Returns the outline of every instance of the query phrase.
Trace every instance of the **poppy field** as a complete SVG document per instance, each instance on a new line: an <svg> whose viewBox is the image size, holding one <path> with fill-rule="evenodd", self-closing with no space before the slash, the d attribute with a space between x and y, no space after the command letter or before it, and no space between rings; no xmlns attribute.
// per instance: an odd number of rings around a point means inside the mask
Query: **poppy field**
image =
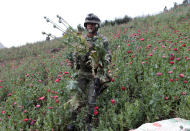
<svg viewBox="0 0 190 131"><path fill-rule="evenodd" d="M93 119L93 130L102 131L125 131L136 128L144 123L179 117L185 119L190 119L190 5L180 5L166 12L151 16L147 16L134 18L131 22L125 24L112 26L108 25L100 29L100 32L108 38L110 42L110 48L112 52L112 61L109 72L112 76L112 80L109 85L106 91L98 97ZM71 111L70 106L64 106L70 99L70 91L66 87L74 77L76 71L70 67L70 62L68 58L70 52L62 42L62 38L58 38L54 40L34 43L19 47L15 47L0 50L0 127L1 131L13 130L26 131L24 130L39 131L65 131L70 121ZM84 119L87 114L87 107L83 107L80 112L75 123L76 127L80 130L85 130L86 127Z"/></svg>

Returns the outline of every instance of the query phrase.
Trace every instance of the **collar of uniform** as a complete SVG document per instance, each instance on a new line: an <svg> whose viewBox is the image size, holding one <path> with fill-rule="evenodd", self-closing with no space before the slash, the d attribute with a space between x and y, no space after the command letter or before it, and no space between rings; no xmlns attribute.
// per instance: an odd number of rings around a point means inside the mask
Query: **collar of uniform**
<svg viewBox="0 0 190 131"><path fill-rule="evenodd" d="M87 34L86 36L86 40L89 41L93 41L97 40L100 35L97 31L97 35L95 35L95 36L91 38L90 36L89 38Z"/></svg>

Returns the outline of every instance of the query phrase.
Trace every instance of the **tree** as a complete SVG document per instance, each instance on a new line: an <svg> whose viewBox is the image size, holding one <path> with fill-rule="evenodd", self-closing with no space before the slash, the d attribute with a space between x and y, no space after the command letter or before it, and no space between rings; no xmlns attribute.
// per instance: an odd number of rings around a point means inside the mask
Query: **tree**
<svg viewBox="0 0 190 131"><path fill-rule="evenodd" d="M183 3L184 4L190 4L190 0L184 0Z"/></svg>

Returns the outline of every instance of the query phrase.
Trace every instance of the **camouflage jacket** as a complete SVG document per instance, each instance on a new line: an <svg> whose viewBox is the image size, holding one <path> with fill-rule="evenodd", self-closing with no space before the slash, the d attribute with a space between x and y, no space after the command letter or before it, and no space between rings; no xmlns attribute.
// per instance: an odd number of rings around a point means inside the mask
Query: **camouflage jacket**
<svg viewBox="0 0 190 131"><path fill-rule="evenodd" d="M97 40L100 38L101 38L101 41L103 44L103 46L105 49L106 50L105 61L107 64L108 65L111 61L112 58L110 49L109 48L109 43L107 39L107 38L102 35L98 33L97 34L97 35L92 38L91 38L86 35L85 37L87 41L90 45L90 51L84 56L78 56L75 54L74 58L74 62L76 66L76 70L77 68L80 72L91 73L92 73L92 68L89 63L86 62L89 60L89 56L90 52L94 50L94 47L98 45L96 45L98 41L99 43L100 41Z"/></svg>

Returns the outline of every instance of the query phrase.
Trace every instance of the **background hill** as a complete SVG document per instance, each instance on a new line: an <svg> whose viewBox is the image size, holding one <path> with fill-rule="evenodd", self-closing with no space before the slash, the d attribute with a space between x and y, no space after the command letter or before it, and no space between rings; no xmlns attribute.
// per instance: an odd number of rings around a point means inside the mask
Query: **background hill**
<svg viewBox="0 0 190 131"><path fill-rule="evenodd" d="M5 48L1 42L0 44L0 48Z"/></svg>
<svg viewBox="0 0 190 131"><path fill-rule="evenodd" d="M94 130L127 130L135 128L146 122L152 122L169 118L178 117L186 119L190 118L190 66L190 25L190 5L180 5L168 11L152 16L134 18L129 22L124 24L111 26L109 24L101 28L100 32L108 37L112 51L113 59L110 69L113 79L109 87L98 99L97 104L98 108L93 122ZM71 122L70 117L71 113L69 108L65 108L64 105L70 98L70 93L66 87L71 79L72 81L75 71L70 68L68 59L70 51L63 43L64 39L60 38L51 41L47 41L30 44L17 48L3 49L0 52L0 126L1 130L65 130L66 126ZM81 130L85 129L84 118L88 108L82 108L75 124Z"/></svg>

